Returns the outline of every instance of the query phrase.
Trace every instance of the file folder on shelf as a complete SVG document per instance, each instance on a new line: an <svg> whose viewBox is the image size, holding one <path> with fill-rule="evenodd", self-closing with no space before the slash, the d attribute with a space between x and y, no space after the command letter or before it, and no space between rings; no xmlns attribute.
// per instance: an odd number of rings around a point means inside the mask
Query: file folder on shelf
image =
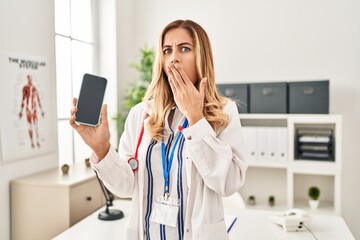
<svg viewBox="0 0 360 240"><path fill-rule="evenodd" d="M322 129L302 128L296 129L295 161L301 159L305 160L326 161L334 161L334 154L333 147L334 143L333 130L331 129Z"/></svg>

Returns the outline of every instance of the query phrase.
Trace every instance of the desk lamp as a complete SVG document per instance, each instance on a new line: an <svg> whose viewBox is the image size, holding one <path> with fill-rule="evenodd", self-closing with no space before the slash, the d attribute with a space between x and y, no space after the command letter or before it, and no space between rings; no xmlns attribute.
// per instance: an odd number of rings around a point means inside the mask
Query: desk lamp
<svg viewBox="0 0 360 240"><path fill-rule="evenodd" d="M114 206L112 202L114 198L113 194L106 188L102 181L98 176L97 172L95 171L97 179L98 179L99 183L105 197L106 201L106 207L105 211L99 213L98 218L101 220L109 221L114 220L120 219L124 217L124 215L122 211L121 210L113 209L109 209L110 206Z"/></svg>

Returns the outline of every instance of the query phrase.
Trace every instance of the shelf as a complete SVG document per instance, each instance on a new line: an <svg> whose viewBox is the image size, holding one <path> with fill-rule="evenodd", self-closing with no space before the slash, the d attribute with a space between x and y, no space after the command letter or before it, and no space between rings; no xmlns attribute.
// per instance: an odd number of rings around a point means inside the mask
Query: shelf
<svg viewBox="0 0 360 240"><path fill-rule="evenodd" d="M293 118L297 120L297 122L303 122L320 123L327 122L332 123L339 120L342 116L338 114L239 114L240 118L243 119L286 119Z"/></svg>
<svg viewBox="0 0 360 240"><path fill-rule="evenodd" d="M242 119L286 119L290 116L287 114L239 114L241 120Z"/></svg>
<svg viewBox="0 0 360 240"><path fill-rule="evenodd" d="M328 175L332 175L337 174L340 170L340 166L336 162L324 161L304 160L295 160L291 162L290 162L289 166L294 173L315 174Z"/></svg>
<svg viewBox="0 0 360 240"><path fill-rule="evenodd" d="M342 145L342 116L331 114L239 114L239 118L243 127L243 132L244 140L248 149L249 165L244 186L240 190L242 197L246 200L251 195L256 196L256 206L246 206L251 209L261 209L278 211L282 211L292 208L301 208L312 213L329 214L341 214L341 181ZM332 132L332 144L333 151L330 157L335 161L327 161L312 159L295 159L299 157L296 153L297 129L330 129ZM321 189L320 204L319 209L315 211L309 208L307 200L309 186L317 186ZM268 206L267 200L270 195L274 195L276 200L276 206L272 207ZM283 157L277 161L276 154L279 150Z"/></svg>
<svg viewBox="0 0 360 240"><path fill-rule="evenodd" d="M282 202L278 203L276 201L274 206L270 206L266 203L258 203L255 205L250 205L246 204L246 209L257 210L263 210L278 211L282 212L288 210L288 206L287 206L286 202Z"/></svg>
<svg viewBox="0 0 360 240"><path fill-rule="evenodd" d="M286 169L288 167L288 163L280 162L282 163L272 162L249 162L249 167L260 168L273 168Z"/></svg>
<svg viewBox="0 0 360 240"><path fill-rule="evenodd" d="M323 201L320 199L319 205L317 209L312 209L310 208L307 200L304 200L296 199L294 203L294 208L299 208L304 210L310 213L311 214L320 214L331 215L335 215L334 205L333 202L324 200Z"/></svg>
<svg viewBox="0 0 360 240"><path fill-rule="evenodd" d="M315 212L330 214L328 213L341 214L340 208L339 195L341 194L339 187L340 182L339 175L333 174L335 175L308 174L298 173L293 173L293 184L294 192L292 196L294 200L293 205L297 208L304 208L308 211L312 211L311 210L308 205L308 189L312 186L317 186L320 190L320 199L319 209Z"/></svg>
<svg viewBox="0 0 360 240"><path fill-rule="evenodd" d="M289 120L290 119L298 124L341 124L341 115L335 114L317 114L311 115L313 114L305 115L302 114L300 115L293 114L289 116Z"/></svg>
<svg viewBox="0 0 360 240"><path fill-rule="evenodd" d="M253 195L256 199L256 205L252 206L246 205L250 208L263 209L286 210L287 206L287 172L286 168L271 168L273 169L258 167L250 167L247 171L245 185L240 189L240 193L246 203L249 197L249 196ZM268 199L271 195L275 197L275 206L273 207L268 206Z"/></svg>
<svg viewBox="0 0 360 240"><path fill-rule="evenodd" d="M337 215L335 213L335 212L333 203L329 201L322 201L320 200L318 208L314 210L310 208L307 200L302 200L296 199L294 205L292 208L297 208L302 209L312 214ZM275 203L275 206L270 206L266 203L258 203L255 205L250 205L246 204L246 209L257 210L267 210L274 211L283 212L289 209L285 201L280 203Z"/></svg>
<svg viewBox="0 0 360 240"><path fill-rule="evenodd" d="M244 117L240 116L240 119L242 126L246 127L247 126L268 126L281 127L285 127L287 126L287 122L286 118L279 117L275 117L263 118L265 117L259 118L254 118Z"/></svg>

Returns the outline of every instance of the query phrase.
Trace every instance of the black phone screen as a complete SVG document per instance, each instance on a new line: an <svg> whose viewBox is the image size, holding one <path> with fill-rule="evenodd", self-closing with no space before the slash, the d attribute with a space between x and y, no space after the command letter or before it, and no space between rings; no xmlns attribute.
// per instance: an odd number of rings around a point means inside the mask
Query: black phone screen
<svg viewBox="0 0 360 240"><path fill-rule="evenodd" d="M77 123L84 124L92 126L96 126L99 124L100 114L107 83L107 81L105 78L89 74L84 74L79 96L77 104L76 121Z"/></svg>

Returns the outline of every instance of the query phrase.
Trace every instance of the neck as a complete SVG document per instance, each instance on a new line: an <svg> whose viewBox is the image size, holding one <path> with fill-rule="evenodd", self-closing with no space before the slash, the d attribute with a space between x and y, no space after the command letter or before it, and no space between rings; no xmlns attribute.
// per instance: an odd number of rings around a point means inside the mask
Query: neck
<svg viewBox="0 0 360 240"><path fill-rule="evenodd" d="M173 116L174 118L175 109L171 109L168 117L168 121L170 126L172 126Z"/></svg>

